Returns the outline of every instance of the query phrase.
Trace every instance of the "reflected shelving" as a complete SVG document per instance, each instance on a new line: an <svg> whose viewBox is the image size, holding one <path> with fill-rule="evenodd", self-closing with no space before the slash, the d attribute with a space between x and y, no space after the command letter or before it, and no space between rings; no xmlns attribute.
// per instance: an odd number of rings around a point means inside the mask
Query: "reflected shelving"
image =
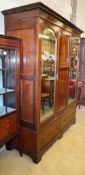
<svg viewBox="0 0 85 175"><path fill-rule="evenodd" d="M16 111L16 50L14 49L8 49L0 48L0 117L2 117L2 116L12 112Z"/></svg>
<svg viewBox="0 0 85 175"><path fill-rule="evenodd" d="M41 42L41 47L42 45L41 50L41 108L40 117L40 121L42 121L49 118L53 116L54 112L54 90L55 74L55 63L56 57L55 52L56 42L55 35L53 30L49 28L45 28L41 35L40 34Z"/></svg>
<svg viewBox="0 0 85 175"><path fill-rule="evenodd" d="M10 89L0 88L0 95L7 93L14 92L16 90Z"/></svg>
<svg viewBox="0 0 85 175"><path fill-rule="evenodd" d="M9 107L3 106L1 107L0 108L0 117L9 113L16 111L16 109Z"/></svg>
<svg viewBox="0 0 85 175"><path fill-rule="evenodd" d="M71 103L76 99L76 95L77 81L77 77L78 63L78 57L79 43L79 38L78 38L74 36L72 37L71 38L71 53L70 62L69 77L69 103Z"/></svg>

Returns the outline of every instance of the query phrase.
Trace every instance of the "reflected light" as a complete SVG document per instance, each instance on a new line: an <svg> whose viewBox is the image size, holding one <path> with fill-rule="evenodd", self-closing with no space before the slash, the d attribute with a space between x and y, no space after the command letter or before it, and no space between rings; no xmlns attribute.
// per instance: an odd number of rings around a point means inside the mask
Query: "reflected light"
<svg viewBox="0 0 85 175"><path fill-rule="evenodd" d="M7 51L3 51L3 55L7 56L5 55L7 55Z"/></svg>
<svg viewBox="0 0 85 175"><path fill-rule="evenodd" d="M50 37L45 35L39 34L39 37L45 39L49 39Z"/></svg>

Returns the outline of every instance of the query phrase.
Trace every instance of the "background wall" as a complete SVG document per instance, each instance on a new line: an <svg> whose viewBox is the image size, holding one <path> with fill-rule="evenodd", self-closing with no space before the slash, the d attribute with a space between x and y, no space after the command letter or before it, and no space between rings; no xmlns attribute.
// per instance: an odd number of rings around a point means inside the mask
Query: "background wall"
<svg viewBox="0 0 85 175"><path fill-rule="evenodd" d="M40 1L48 6L64 17L69 20L70 20L70 16L72 12L71 4L71 0L53 0L55 1L51 0L0 0L0 11L7 9L8 9L19 6L24 5L31 3ZM76 25L80 28L85 32L85 20L84 18L85 16L85 0L77 0L78 4L77 8L77 12ZM2 14L0 12L0 34L4 34L4 18ZM83 34L81 35L84 36L85 36L85 33Z"/></svg>

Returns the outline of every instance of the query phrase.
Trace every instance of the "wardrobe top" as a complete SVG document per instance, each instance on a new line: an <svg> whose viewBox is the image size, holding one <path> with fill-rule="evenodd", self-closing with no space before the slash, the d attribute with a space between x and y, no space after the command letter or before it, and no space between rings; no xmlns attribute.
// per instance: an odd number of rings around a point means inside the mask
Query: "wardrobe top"
<svg viewBox="0 0 85 175"><path fill-rule="evenodd" d="M66 19L56 12L44 4L40 2L36 2L38 3L34 3L26 5L13 8L2 11L2 14L7 15L9 15L15 13L27 11L34 10L34 9L38 9L42 10L50 15L54 17L60 21L64 23L70 27L73 28L79 32L82 33L84 32L79 28Z"/></svg>

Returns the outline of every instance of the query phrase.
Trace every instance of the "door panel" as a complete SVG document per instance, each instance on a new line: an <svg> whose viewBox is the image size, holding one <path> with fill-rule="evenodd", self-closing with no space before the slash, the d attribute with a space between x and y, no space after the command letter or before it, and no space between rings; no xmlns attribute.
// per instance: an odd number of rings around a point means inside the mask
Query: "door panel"
<svg viewBox="0 0 85 175"><path fill-rule="evenodd" d="M58 111L65 109L66 109L67 101L67 87L68 83L67 85L68 79L68 70L63 70L59 72L59 76L58 87L58 107L57 105Z"/></svg>
<svg viewBox="0 0 85 175"><path fill-rule="evenodd" d="M22 72L20 73L25 74L31 76L33 76L33 67L34 53L33 55L34 51L34 32L32 28L28 30L28 29L21 30L11 31L10 30L10 35L17 37L20 37L23 41L23 53L22 68Z"/></svg>
<svg viewBox="0 0 85 175"><path fill-rule="evenodd" d="M64 35L61 35L59 39L59 45L60 43L59 47L60 45L59 52L59 63L60 67L67 66L68 66L68 44L69 40L68 42L68 37Z"/></svg>
<svg viewBox="0 0 85 175"><path fill-rule="evenodd" d="M58 68L59 66L58 73L58 85L57 92L58 90L57 95L57 108L58 112L66 109L67 105L68 88L68 63L69 47L69 40L68 36L66 36L62 34L59 36L58 43L59 41L58 56Z"/></svg>

